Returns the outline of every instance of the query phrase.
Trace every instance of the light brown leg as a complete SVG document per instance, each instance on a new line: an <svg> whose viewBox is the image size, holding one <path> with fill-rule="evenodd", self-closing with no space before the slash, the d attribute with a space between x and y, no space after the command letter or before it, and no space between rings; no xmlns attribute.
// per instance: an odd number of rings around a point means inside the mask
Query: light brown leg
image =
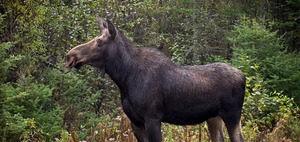
<svg viewBox="0 0 300 142"><path fill-rule="evenodd" d="M222 119L219 116L211 118L206 121L208 126L208 128L212 142L224 142L223 127L223 123Z"/></svg>

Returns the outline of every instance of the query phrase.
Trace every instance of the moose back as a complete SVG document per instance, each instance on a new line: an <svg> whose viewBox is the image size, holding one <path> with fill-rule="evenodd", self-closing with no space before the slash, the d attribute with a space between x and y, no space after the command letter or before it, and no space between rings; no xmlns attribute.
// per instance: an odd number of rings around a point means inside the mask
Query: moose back
<svg viewBox="0 0 300 142"><path fill-rule="evenodd" d="M86 64L93 66L100 69L102 74L107 73L120 89L122 105L124 111L131 121L133 131L136 137L139 142L161 142L161 122L165 122L180 125L186 125L197 124L207 120L207 122L212 141L224 141L223 132L223 120L228 130L231 142L239 142L244 141L241 130L241 113L245 91L245 78L242 72L235 68L223 63L216 63L207 65L191 66L179 66L171 62L171 60L162 53L153 48L140 48L134 47L132 42L108 20L105 21L97 16L96 20L101 31L99 35L89 42L79 45L72 49L67 54L67 64L70 68L74 67L78 69L82 66Z"/></svg>

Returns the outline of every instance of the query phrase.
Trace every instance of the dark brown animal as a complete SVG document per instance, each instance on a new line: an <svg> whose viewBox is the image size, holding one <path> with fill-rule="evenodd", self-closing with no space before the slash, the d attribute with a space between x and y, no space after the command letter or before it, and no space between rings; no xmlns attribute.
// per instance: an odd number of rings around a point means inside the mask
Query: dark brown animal
<svg viewBox="0 0 300 142"><path fill-rule="evenodd" d="M161 141L161 122L165 122L173 124L184 125L196 124L207 121L210 134L212 141L224 141L222 125L224 121L229 133L231 142L239 142L244 141L241 130L241 124L240 120L244 97L245 87L245 78L242 72L235 68L223 63L216 63L208 65L196 66L179 66L173 63L164 54L153 48L140 48L134 47L132 42L119 30L109 21L104 21L97 16L97 21L101 30L101 34L89 42L75 47L67 53L67 65L78 69L85 64L91 65L100 69L103 73L107 73L120 89L122 105L124 111L131 121L135 136L139 142L146 141L153 142L157 142Z"/></svg>

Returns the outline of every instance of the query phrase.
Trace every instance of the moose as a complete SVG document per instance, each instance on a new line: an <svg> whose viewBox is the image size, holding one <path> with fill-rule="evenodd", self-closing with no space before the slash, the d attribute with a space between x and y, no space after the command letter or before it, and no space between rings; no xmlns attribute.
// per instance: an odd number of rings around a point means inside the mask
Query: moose
<svg viewBox="0 0 300 142"><path fill-rule="evenodd" d="M177 125L192 125L207 121L210 137L213 142L220 142L224 141L223 132L223 121L227 128L231 142L240 142L244 141L241 129L241 112L243 104L245 92L245 78L243 73L237 69L224 63L215 63L207 65L187 66L182 66L174 64L170 59L161 52L155 48L139 47L134 47L133 42L126 37L122 31L118 29L108 20L104 20L96 15L96 20L100 29L100 34L89 42L76 46L67 53L67 66L70 68L74 67L79 70L85 64L98 68L101 74L108 74L112 80L116 83L120 91L121 97L121 102L123 110L130 120L133 132L136 138L139 142L160 142L162 138L161 129L161 122L164 122Z"/></svg>

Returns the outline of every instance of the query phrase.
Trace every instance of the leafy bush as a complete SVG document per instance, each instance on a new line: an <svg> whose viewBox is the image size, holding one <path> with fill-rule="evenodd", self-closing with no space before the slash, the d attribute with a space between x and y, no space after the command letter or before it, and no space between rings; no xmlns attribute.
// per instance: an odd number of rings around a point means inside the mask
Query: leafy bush
<svg viewBox="0 0 300 142"><path fill-rule="evenodd" d="M254 20L243 17L240 24L236 26L228 35L228 39L232 43L233 53L233 57L231 60L231 64L243 71L246 77L246 93L242 116L243 128L245 139L252 141L274 140L277 141L284 139L292 139L297 135L290 135L287 137L282 136L274 138L274 134L279 134L278 131L283 132L285 136L287 136L287 132L292 130L288 127L288 123L291 118L297 118L299 110L295 101L298 103L299 96L297 93L300 88L295 88L295 84L299 84L299 80L295 79L296 76L300 77L300 75L296 66L299 62L299 57L290 53L285 52L284 45L281 37L277 37L277 32L272 32ZM296 96L294 101L293 96ZM296 119L297 123L300 120Z"/></svg>
<svg viewBox="0 0 300 142"><path fill-rule="evenodd" d="M262 76L267 89L272 90L283 91L285 95L295 98L295 102L300 105L300 88L298 87L300 83L300 58L298 54L286 53L284 45L282 41L282 37L278 37L276 32L272 32L263 25L255 21L255 19L249 19L244 17L241 21L239 25L235 26L235 29L231 31L228 37L229 40L232 44L233 52L234 56L233 60L238 64L240 58L247 57L253 66L255 62L259 67L257 70ZM256 75L250 72L248 72L252 75Z"/></svg>
<svg viewBox="0 0 300 142"><path fill-rule="evenodd" d="M258 71L260 67L256 64L252 64L252 61L247 58L241 58L239 62L235 62L236 60L232 62L242 71L243 71L246 76L246 83L245 100L242 114L243 130L245 138L251 141L261 141L266 139L270 139L267 134L273 131L278 127L277 124L283 120L288 120L292 117L299 115L299 109L295 103L293 99L283 94L283 92L279 92L270 90L268 90L262 76ZM286 123L281 125L287 125ZM288 128L284 130L283 131L288 130ZM293 135L289 137L296 136Z"/></svg>
<svg viewBox="0 0 300 142"><path fill-rule="evenodd" d="M7 77L11 72L17 65L17 61L21 60L24 57L20 55L16 56L8 54L8 50L14 45L10 42L6 42L2 43L1 41L0 46L0 71L1 69L0 76L0 116L1 114L0 121L0 131L1 141L6 141L6 137L17 138L18 138L23 134L24 130L25 129L29 127L28 122L31 120L22 118L19 114L12 114L4 110L5 106L5 104L9 103L16 98L18 98L18 96L13 96L12 98L11 94L7 93L7 89L10 85L7 81ZM4 26L2 26L4 15L0 14L0 19L1 31Z"/></svg>

